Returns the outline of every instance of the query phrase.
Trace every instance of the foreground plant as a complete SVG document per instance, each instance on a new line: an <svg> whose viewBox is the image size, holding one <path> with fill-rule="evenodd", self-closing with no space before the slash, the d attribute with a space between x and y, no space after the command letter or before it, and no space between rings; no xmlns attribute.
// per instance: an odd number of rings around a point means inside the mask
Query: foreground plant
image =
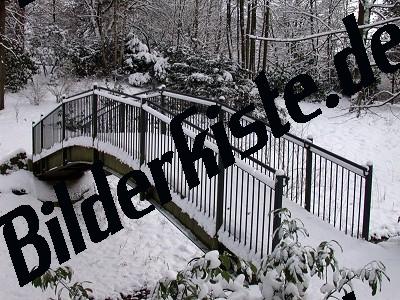
<svg viewBox="0 0 400 300"><path fill-rule="evenodd" d="M333 298L338 299L339 295L348 293L353 291L352 280L360 280L368 283L372 291L372 295L375 295L378 289L381 290L382 282L384 278L389 279L385 272L385 266L380 262L371 262L365 266L357 270L343 267L340 267L336 257L336 247L343 251L339 243L335 241L327 241L321 242L317 248L302 245L298 238L301 236L308 236L308 233L300 219L292 219L291 212L287 209L282 209L278 211L282 219L281 225L274 234L278 234L280 242L273 252L262 261L258 276L263 297L267 299L301 299L305 294L309 285L310 279L315 276L325 281L320 290L324 295L324 299Z"/></svg>
<svg viewBox="0 0 400 300"><path fill-rule="evenodd" d="M57 300L61 300L63 291L67 291L70 300L80 300L91 299L90 295L92 292L91 288L84 287L85 283L91 283L87 281L83 282L76 282L72 284L71 283L73 271L70 267L66 266L67 267L60 267L55 270L50 269L45 273L41 276L32 281L32 285L37 288L41 288L42 292L48 289L48 288L53 289ZM50 298L50 299L54 300L54 298Z"/></svg>
<svg viewBox="0 0 400 300"><path fill-rule="evenodd" d="M353 280L360 280L368 283L374 296L381 288L383 279L389 279L385 272L385 266L380 262L374 261L357 270L340 267L336 257L336 248L343 250L336 241L322 242L315 248L301 245L299 237L309 235L302 222L297 219L292 219L290 211L286 209L277 210L282 220L281 225L274 234L279 236L280 241L272 253L262 260L258 270L253 264L242 260L232 254L226 253L220 254L216 251L211 251L200 258L196 258L190 261L186 269L177 273L171 273L160 281L153 293L153 299L254 299L291 300L302 299L307 292L311 278L316 276L325 282L320 289L325 299L333 298L339 299L340 295L345 295L353 291Z"/></svg>

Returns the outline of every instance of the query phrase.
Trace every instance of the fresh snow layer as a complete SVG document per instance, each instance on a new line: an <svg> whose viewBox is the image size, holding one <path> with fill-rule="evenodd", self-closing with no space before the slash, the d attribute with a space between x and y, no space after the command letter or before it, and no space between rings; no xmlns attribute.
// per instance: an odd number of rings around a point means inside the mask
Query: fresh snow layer
<svg viewBox="0 0 400 300"><path fill-rule="evenodd" d="M127 293L145 287L152 289L162 275L169 270L177 271L185 266L187 261L194 256L198 256L202 254L188 239L159 213L153 212L138 220L130 220L119 210L120 216L124 229L97 244L92 243L85 228L84 221L80 212L80 204L76 204L75 208L85 239L87 250L75 256L60 209L56 208L54 213L47 218L40 213L41 201L55 201L56 197L51 187L33 177L31 173L24 171L19 171L10 175L0 176L0 216L21 205L29 205L34 208L40 219L40 228L39 233L47 239L52 251L52 268L56 269L58 265L50 237L44 222L55 216L59 218L68 246L72 258L65 265L71 266L74 271L73 281L90 281L89 287L93 288L96 299L104 299L108 297L118 297L120 292ZM0 299L30 299L37 300L52 296L51 293L42 294L40 289L35 289L29 284L21 288L18 283L3 235L0 234L0 280L1 284ZM68 188L72 199L86 198L95 192L96 188L91 174L87 173L80 181L68 183ZM33 246L24 247L24 253L29 269L38 264L38 258ZM105 229L107 225L104 213L100 205L96 205L96 212L101 228ZM23 235L27 229L26 222L19 218L14 223L17 233ZM29 194L22 196L16 196L9 191L13 188L24 188ZM111 175L109 182L115 197L118 180ZM145 208L149 204L139 201L137 196L133 201L139 210Z"/></svg>
<svg viewBox="0 0 400 300"><path fill-rule="evenodd" d="M323 103L299 103L305 113L309 113L321 107L322 114L305 124L300 124L290 121L292 127L291 132L304 138L309 135L313 136L315 144L362 165L372 162L373 168L372 204L370 233L376 238L399 235L400 231L400 203L399 199L400 177L400 146L400 106L386 106L379 108L375 108L366 114L364 112L358 119L354 113L348 115L349 102L343 98L337 108L333 109L326 108Z"/></svg>
<svg viewBox="0 0 400 300"><path fill-rule="evenodd" d="M396 117L400 112L397 107L375 109L373 113L356 118L354 114L346 115L347 110L341 110L349 105L343 99L340 108L328 109L321 104L301 103L301 107L307 112L321 107L324 113L306 124L297 124L292 121L292 132L305 137L312 133L315 143L363 165L372 160L374 168L373 200L371 222L371 232L378 237L382 235L397 235L400 231L398 221L400 214L400 205L397 199L400 177L400 164L397 159L400 153L399 142L400 119ZM97 245L88 242L88 249L77 256L72 254L72 258L67 264L75 269L75 280L88 280L93 282L92 286L98 299L139 288L147 284L151 288L166 270L177 270L183 267L189 258L201 253L156 211L139 220L132 221L122 217L125 229ZM387 267L392 283L385 283L382 294L378 294L377 299L391 299L400 292L400 287L396 284L400 277L400 263L398 254L400 249L400 238L393 238L377 245L349 237L289 202L284 202L295 214L303 220L310 233L310 238L304 243L316 246L319 241L334 239L341 243L345 252L339 255L342 266L359 267L371 260L382 260ZM0 159L6 159L9 153L21 148L26 149L29 156L31 152L31 121L39 119L41 113L46 113L55 107L56 103L48 97L38 106L31 106L24 94L6 94L6 109L0 112ZM29 172L21 171L0 178L0 216L22 204L29 204L38 212L42 226L39 232L48 238L48 234L43 222L50 218L41 216L39 200L55 200L54 192L45 183L37 181ZM19 288L2 233L0 236L0 299L45 299L40 291L29 286ZM78 182L68 184L72 199L86 198L95 190L92 178L88 175ZM321 299L320 289L321 282L312 281L307 300ZM368 290L363 285L356 284L357 299L373 299ZM32 247L27 247L24 251L28 262L34 265L37 259ZM17 196L11 193L11 189L25 189L29 195ZM26 232L26 225L22 222L16 222L17 232ZM53 250L53 267L57 266ZM116 181L111 180L111 185L115 187ZM59 216L61 212L56 210L55 215ZM65 224L63 229L66 236Z"/></svg>

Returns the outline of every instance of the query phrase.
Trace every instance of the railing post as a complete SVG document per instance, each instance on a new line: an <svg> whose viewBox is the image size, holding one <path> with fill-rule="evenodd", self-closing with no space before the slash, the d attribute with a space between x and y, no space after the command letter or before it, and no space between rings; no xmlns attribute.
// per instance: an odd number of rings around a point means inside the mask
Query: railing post
<svg viewBox="0 0 400 300"><path fill-rule="evenodd" d="M62 119L61 123L62 121L61 127L62 125L62 141L64 141L66 137L66 133L65 120L66 117L65 112L65 106L64 99L65 101L65 96L63 96L62 99L62 106L61 104L62 110Z"/></svg>
<svg viewBox="0 0 400 300"><path fill-rule="evenodd" d="M140 146L139 152L140 162L140 166L141 166L145 163L146 159L146 141L147 121L147 117L148 119L147 113L143 108L144 103L145 105L146 100L142 99L142 101L140 111L139 129L140 137L139 148Z"/></svg>
<svg viewBox="0 0 400 300"><path fill-rule="evenodd" d="M216 233L217 235L219 230L223 224L224 200L224 190L225 174L223 166L223 162L220 154L218 154L218 164L220 171L218 175L217 176L217 194L216 221ZM221 110L219 114L219 121L225 122L224 121L224 112L221 108Z"/></svg>
<svg viewBox="0 0 400 300"><path fill-rule="evenodd" d="M281 218L279 215L280 212L275 211L282 208L283 193L283 189L285 185L286 177L283 170L277 170L275 174L275 192L274 203L273 224L273 233L277 232L276 233L273 237L272 244L272 250L276 249L275 248L279 243L280 242L279 237L277 230L281 225Z"/></svg>
<svg viewBox="0 0 400 300"><path fill-rule="evenodd" d="M365 181L365 189L364 200L363 221L362 237L366 240L370 239L369 238L370 215L371 206L372 190L373 170L373 166L371 162L367 163L368 168L367 175Z"/></svg>
<svg viewBox="0 0 400 300"><path fill-rule="evenodd" d="M139 144L139 170L146 161L146 141L147 123L148 115L147 117L147 112L143 109L143 105L146 103L146 99L142 99L140 110L139 123L139 139L140 137ZM143 192L141 193L140 194L140 201L145 200L145 193Z"/></svg>
<svg viewBox="0 0 400 300"><path fill-rule="evenodd" d="M165 85L161 85L163 86L160 86L160 95L161 99L160 100L160 105L164 110L165 106L165 97L164 93ZM161 134L166 134L166 123L162 122L161 125ZM164 115L164 112L160 112L163 113Z"/></svg>
<svg viewBox="0 0 400 300"><path fill-rule="evenodd" d="M36 140L35 136L36 138L35 129L35 123L36 122L32 121L32 153L33 155L38 154L36 151Z"/></svg>
<svg viewBox="0 0 400 300"><path fill-rule="evenodd" d="M66 117L65 110L65 106L64 99L65 101L65 96L63 96L62 99L62 122L62 143L63 147L62 148L62 164L65 165L67 164L67 156L66 149L64 149L64 142L66 138L66 127L65 123Z"/></svg>
<svg viewBox="0 0 400 300"><path fill-rule="evenodd" d="M40 119L40 140L41 138L40 143L40 149L42 153L43 150L44 143L44 139L43 130L44 132L43 125L43 114L41 114Z"/></svg>
<svg viewBox="0 0 400 300"><path fill-rule="evenodd" d="M311 196L312 176L312 154L311 147L310 147L313 142L313 138L312 136L308 136L304 146L306 150L306 164L305 185L305 209L310 212L311 210Z"/></svg>
<svg viewBox="0 0 400 300"><path fill-rule="evenodd" d="M125 122L126 124L125 115L125 103L120 103L119 106L119 131L120 133L124 133L125 131Z"/></svg>
<svg viewBox="0 0 400 300"><path fill-rule="evenodd" d="M92 128L93 148L93 161L97 160L99 157L97 149L95 149L95 140L97 137L97 119L98 95L95 93L97 88L97 84L94 84L93 86L92 105Z"/></svg>

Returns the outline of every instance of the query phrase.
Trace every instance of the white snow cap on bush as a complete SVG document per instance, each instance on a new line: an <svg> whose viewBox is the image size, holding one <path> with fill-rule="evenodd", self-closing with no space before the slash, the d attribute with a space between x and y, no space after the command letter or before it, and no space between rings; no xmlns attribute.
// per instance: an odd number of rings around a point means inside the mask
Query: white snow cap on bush
<svg viewBox="0 0 400 300"><path fill-rule="evenodd" d="M129 83L134 86L136 87L140 87L150 82L151 78L152 77L148 74L150 73L134 73L129 76Z"/></svg>
<svg viewBox="0 0 400 300"><path fill-rule="evenodd" d="M213 78L205 74L201 73L194 73L190 75L187 80L193 82L198 82L211 83L213 82Z"/></svg>
<svg viewBox="0 0 400 300"><path fill-rule="evenodd" d="M154 67L155 77L162 80L163 78L164 80L167 74L167 68L169 67L168 58L158 57L156 57L156 61Z"/></svg>
<svg viewBox="0 0 400 300"><path fill-rule="evenodd" d="M224 70L222 73L222 75L224 79L224 81L231 82L233 82L233 77L231 73L227 71Z"/></svg>
<svg viewBox="0 0 400 300"><path fill-rule="evenodd" d="M210 266L208 266L212 269L214 269L220 266L221 263L219 259L219 252L217 250L211 251L207 253L206 252L205 259L210 262Z"/></svg>
<svg viewBox="0 0 400 300"><path fill-rule="evenodd" d="M132 51L133 52L139 53L140 52L149 52L147 45L143 44L140 39L139 39L132 33L128 35L129 40L126 45L127 45L128 49Z"/></svg>

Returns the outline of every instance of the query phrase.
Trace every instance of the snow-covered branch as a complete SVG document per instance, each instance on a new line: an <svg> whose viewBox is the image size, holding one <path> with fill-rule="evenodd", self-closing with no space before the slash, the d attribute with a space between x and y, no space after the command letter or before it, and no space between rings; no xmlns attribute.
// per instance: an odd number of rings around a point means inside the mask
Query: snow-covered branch
<svg viewBox="0 0 400 300"><path fill-rule="evenodd" d="M248 35L250 39L261 40L275 42L298 42L307 40L320 37L337 34L346 32L346 29L337 29L339 30L335 30L324 32L318 33L302 37L294 38L275 38L263 37L252 35ZM358 26L359 29L364 29L376 27L387 24L393 22L399 21L400 17L397 17L385 20L369 24Z"/></svg>
<svg viewBox="0 0 400 300"><path fill-rule="evenodd" d="M382 102L374 104L370 104L357 106L352 106L352 108L365 109L369 108L373 108L380 107L392 102L398 97L400 96L400 91L394 94L388 91L382 91L373 96L377 96L379 94L389 94L390 96L391 97Z"/></svg>

